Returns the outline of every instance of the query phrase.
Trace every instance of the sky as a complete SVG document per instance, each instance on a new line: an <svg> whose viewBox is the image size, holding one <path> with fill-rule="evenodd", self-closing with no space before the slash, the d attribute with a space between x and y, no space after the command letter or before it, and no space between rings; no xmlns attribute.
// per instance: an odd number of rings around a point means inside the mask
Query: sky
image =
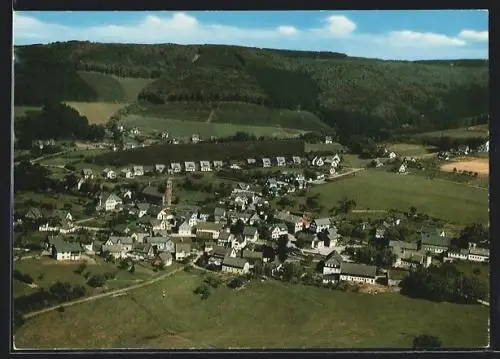
<svg viewBox="0 0 500 359"><path fill-rule="evenodd" d="M163 11L65 12L15 12L13 24L14 44L19 45L60 41L81 40L96 42L140 43L215 44L238 45L265 48L341 52L351 56L404 60L473 58L488 59L488 12L484 10L468 10L380 11L210 11L176 12Z"/></svg>

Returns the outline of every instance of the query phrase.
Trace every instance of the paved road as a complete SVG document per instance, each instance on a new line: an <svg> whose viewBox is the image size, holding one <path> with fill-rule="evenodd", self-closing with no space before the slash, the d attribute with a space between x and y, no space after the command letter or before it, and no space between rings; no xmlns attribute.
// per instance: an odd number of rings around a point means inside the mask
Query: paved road
<svg viewBox="0 0 500 359"><path fill-rule="evenodd" d="M122 289L116 290L93 296L84 298L82 299L64 303L38 311L29 313L24 315L24 318L27 319L34 317L38 315L52 311L57 309L61 307L67 307L88 302L107 297L125 293L131 290L143 287L152 284L168 277L184 269L182 267L175 270L161 275L145 282Z"/></svg>
<svg viewBox="0 0 500 359"><path fill-rule="evenodd" d="M96 218L97 217L89 217L91 218L82 219L74 222L74 224L78 224L92 220Z"/></svg>

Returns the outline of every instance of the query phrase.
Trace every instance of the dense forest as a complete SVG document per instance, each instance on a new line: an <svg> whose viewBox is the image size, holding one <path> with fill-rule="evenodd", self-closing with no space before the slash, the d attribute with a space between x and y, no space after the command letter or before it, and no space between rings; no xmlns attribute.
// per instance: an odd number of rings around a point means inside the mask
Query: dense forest
<svg viewBox="0 0 500 359"><path fill-rule="evenodd" d="M382 140L401 133L438 130L463 126L464 119L489 113L488 60L386 61L371 59L353 58L341 53L291 51L220 45L181 45L167 44L149 45L127 44L111 44L71 41L71 42L16 47L15 84L15 105L40 105L48 99L59 101L96 99L95 93L79 76L77 71L90 71L126 77L140 77L156 79L138 95L138 100L144 104L163 104L167 102L184 101L211 103L222 101L243 102L282 109L311 111L336 130L342 141L354 135L363 135Z"/></svg>

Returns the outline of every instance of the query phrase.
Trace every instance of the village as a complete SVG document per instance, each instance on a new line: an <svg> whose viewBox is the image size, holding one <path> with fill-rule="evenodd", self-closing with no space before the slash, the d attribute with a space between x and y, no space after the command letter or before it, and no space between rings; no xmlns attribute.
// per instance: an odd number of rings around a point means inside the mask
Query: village
<svg viewBox="0 0 500 359"><path fill-rule="evenodd" d="M363 238L372 237L369 241L353 241L349 234L340 235L339 228L346 219L339 216L315 218L303 213L293 213L285 208L277 209L272 204L274 199L321 184L346 174L353 175L362 168L344 168L342 164L343 154L338 153L330 156L315 156L311 160L299 156L267 158L251 158L228 162L220 161L208 161L162 164L151 166L137 165L117 171L107 168L98 173L89 168L84 168L79 172L78 191L84 183L100 178L105 181L126 180L147 176L164 181L164 186L152 186L150 182L137 190L122 188L120 192L98 192L92 218L103 216L121 218L121 222L110 228L98 228L85 225L85 219L75 219L70 211L56 210L48 213L37 207L28 208L23 218L16 218L15 227L31 223L40 232L47 234L41 255L62 262L81 262L98 256L108 261L118 261L150 263L155 269L165 269L175 262L188 263L203 269L242 277L254 274L281 279L288 264L299 265L308 257L315 263L313 280L324 285L333 285L343 282L354 285L360 285L374 292L397 286L410 271L420 267L426 268L437 261L443 262L454 261L489 262L489 250L471 243L466 250L452 247L451 239L444 230L420 221L414 222L415 213L396 213L378 221L353 223ZM251 183L237 182L229 195L210 205L194 206L174 204L175 176L192 173L228 170L234 172L255 167L284 169L277 176L267 177ZM390 251L391 259L383 268L356 262L352 254L370 242L380 243L379 247ZM382 157L374 160L368 165L376 168L397 163L392 171L404 175L408 168L418 168L420 162L414 157L401 157L383 148ZM415 241L409 242L386 238L385 233L403 224L413 223L416 234ZM71 238L76 233L88 234L85 243L80 243ZM456 150L459 156L469 148ZM332 138L326 137L323 142L328 143ZM450 157L452 153L440 154Z"/></svg>

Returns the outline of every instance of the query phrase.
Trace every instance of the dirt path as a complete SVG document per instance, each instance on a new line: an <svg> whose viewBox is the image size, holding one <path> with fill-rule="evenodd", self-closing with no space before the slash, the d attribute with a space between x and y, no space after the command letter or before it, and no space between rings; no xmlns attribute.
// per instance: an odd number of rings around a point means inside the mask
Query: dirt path
<svg viewBox="0 0 500 359"><path fill-rule="evenodd" d="M213 111L212 109L206 122L207 123L211 123L212 119L216 116L214 109Z"/></svg>
<svg viewBox="0 0 500 359"><path fill-rule="evenodd" d="M25 320L47 312L53 311L61 307L69 307L75 305L93 301L99 299L116 295L126 293L134 289L140 288L157 282L170 276L184 269L182 267L170 272L169 272L154 278L148 281L122 289L116 290L101 294L85 298L78 300L60 304L59 305L47 308L34 312L29 313L24 315Z"/></svg>
<svg viewBox="0 0 500 359"><path fill-rule="evenodd" d="M82 219L74 222L74 224L78 224L83 223L94 219L97 217L89 217L91 218Z"/></svg>
<svg viewBox="0 0 500 359"><path fill-rule="evenodd" d="M387 213L388 211L389 210L380 209L376 210L378 209L368 210L370 209L358 209L356 210L351 210L352 213Z"/></svg>

